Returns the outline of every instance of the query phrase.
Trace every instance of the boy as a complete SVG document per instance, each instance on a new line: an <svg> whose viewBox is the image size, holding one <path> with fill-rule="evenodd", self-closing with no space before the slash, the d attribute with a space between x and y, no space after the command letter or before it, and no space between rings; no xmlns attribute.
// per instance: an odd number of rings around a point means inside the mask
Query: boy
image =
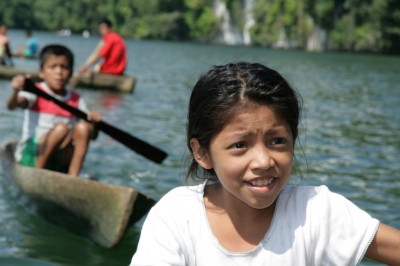
<svg viewBox="0 0 400 266"><path fill-rule="evenodd" d="M90 139L96 139L97 133L94 124L83 121L77 121L77 118L57 105L33 94L22 90L25 82L25 77L20 75L13 78L11 82L13 92L8 99L7 104L8 109L12 110L17 107L25 109L22 137L18 144L16 152L16 160L23 165L65 172L72 176L78 176L88 149ZM74 60L72 52L64 46L60 45L48 45L41 50L40 57L40 64L39 77L44 81L36 84L37 87L56 98L63 101L72 106L87 112L86 104L79 94L73 91L67 90L65 87L73 73L73 66ZM88 112L88 116L91 121L100 121L100 114Z"/></svg>
<svg viewBox="0 0 400 266"><path fill-rule="evenodd" d="M103 19L98 25L99 32L102 36L102 39L89 57L81 68L80 67L79 74L87 71L89 67L93 65L101 59L104 59L100 66L99 72L107 74L116 75L123 75L127 65L127 52L126 45L123 39L120 35L113 31L113 27L111 21L107 19Z"/></svg>

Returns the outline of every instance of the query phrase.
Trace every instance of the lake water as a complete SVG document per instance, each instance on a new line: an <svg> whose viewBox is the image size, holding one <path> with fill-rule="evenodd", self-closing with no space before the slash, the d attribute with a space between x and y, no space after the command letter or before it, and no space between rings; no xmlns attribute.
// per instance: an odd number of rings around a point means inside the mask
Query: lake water
<svg viewBox="0 0 400 266"><path fill-rule="evenodd" d="M161 166L147 160L105 135L101 135L91 146L85 165L85 170L99 177L102 182L135 187L157 200L173 187L182 184L185 173L185 125L187 104L190 90L200 74L204 72L212 65L244 60L260 62L278 70L299 90L304 99L304 116L302 121L300 138L304 154L298 153L303 179L294 177L294 181L306 184L326 184L334 191L342 194L385 223L400 228L400 57L330 53L308 53L300 51L280 51L261 48L220 46L170 42L128 40L129 62L127 73L139 78L134 93L125 95L101 91L96 92L77 88L86 99L91 109L98 111L103 115L104 120L168 152L169 156ZM98 247L89 241L50 224L14 201L3 181L0 190L0 265L127 265L135 251L143 219L128 230L123 240L117 247L110 249ZM21 131L22 111L8 112L4 103L10 92L9 81L0 80L0 141L18 139ZM80 66L98 41L98 37L85 39L80 36L60 37L54 33L35 33L42 45L52 43L63 43L72 49L76 57L75 69ZM12 49L16 49L24 43L24 31L10 31ZM15 65L22 68L37 69L37 61L15 59ZM365 260L361 265L380 265Z"/></svg>

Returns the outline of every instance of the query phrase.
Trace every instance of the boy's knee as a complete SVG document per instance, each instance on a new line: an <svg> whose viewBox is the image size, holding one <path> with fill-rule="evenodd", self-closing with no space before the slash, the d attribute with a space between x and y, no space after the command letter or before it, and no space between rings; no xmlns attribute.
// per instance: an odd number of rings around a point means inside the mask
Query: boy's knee
<svg viewBox="0 0 400 266"><path fill-rule="evenodd" d="M80 121L75 125L74 132L76 134L82 135L86 136L89 136L90 130L90 124L86 122L82 121Z"/></svg>
<svg viewBox="0 0 400 266"><path fill-rule="evenodd" d="M69 133L70 129L67 124L63 123L59 123L57 124L53 127L52 132L57 134L60 135L67 135Z"/></svg>
<svg viewBox="0 0 400 266"><path fill-rule="evenodd" d="M69 128L67 124L62 123L58 123L58 124L54 126L52 131L58 132L62 133L60 132L68 132L69 130Z"/></svg>

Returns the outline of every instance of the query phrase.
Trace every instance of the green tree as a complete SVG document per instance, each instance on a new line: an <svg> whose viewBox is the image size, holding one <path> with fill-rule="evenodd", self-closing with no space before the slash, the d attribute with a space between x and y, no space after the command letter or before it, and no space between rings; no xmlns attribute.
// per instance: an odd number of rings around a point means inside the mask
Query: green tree
<svg viewBox="0 0 400 266"><path fill-rule="evenodd" d="M107 17L113 22L115 30L127 38L208 41L213 40L219 32L220 21L215 15L214 10L215 0L85 0L73 1L51 0L9 0L0 2L0 21L4 22L11 28L57 31L63 28L68 28L77 33L87 29L97 34L97 24L101 18ZM362 52L379 52L400 53L400 0L394 0L254 0L254 8L253 12L256 23L249 31L255 45L272 46L283 37L293 46L304 48L309 37L317 27L325 30L328 34L329 49ZM237 29L243 29L245 15L244 10L245 0L218 0L225 2L230 13L232 22Z"/></svg>
<svg viewBox="0 0 400 266"><path fill-rule="evenodd" d="M184 20L188 28L189 33L189 37L196 40L207 41L213 38L218 31L217 29L218 21L215 15L212 7L214 1L210 0L185 0L184 2L186 9L184 15Z"/></svg>

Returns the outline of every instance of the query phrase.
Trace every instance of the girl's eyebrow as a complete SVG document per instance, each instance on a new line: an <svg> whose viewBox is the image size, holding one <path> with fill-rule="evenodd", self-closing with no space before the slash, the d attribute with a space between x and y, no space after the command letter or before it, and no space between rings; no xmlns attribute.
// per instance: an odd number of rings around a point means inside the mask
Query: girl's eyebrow
<svg viewBox="0 0 400 266"><path fill-rule="evenodd" d="M270 135L277 134L287 133L288 132L287 128L282 125L280 125L276 128L274 128L267 131L266 134Z"/></svg>
<svg viewBox="0 0 400 266"><path fill-rule="evenodd" d="M248 131L244 129L240 129L233 133L228 136L228 138L242 138L247 137L252 135L256 135L257 134L253 131ZM268 130L263 134L265 135L274 135L279 134L288 133L288 130L283 125L278 125L276 128L272 128Z"/></svg>

